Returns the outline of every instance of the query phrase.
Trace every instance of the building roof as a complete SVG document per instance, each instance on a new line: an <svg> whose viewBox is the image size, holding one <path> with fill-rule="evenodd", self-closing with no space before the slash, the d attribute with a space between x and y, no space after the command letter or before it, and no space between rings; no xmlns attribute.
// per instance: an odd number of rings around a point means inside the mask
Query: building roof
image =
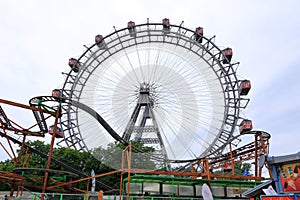
<svg viewBox="0 0 300 200"><path fill-rule="evenodd" d="M300 151L297 153L288 155L280 156L267 156L267 163L272 165L273 164L286 163L291 162L295 162L300 161Z"/></svg>
<svg viewBox="0 0 300 200"><path fill-rule="evenodd" d="M272 180L267 180L269 181L264 182L253 188L243 193L243 195L249 198L257 196L261 196L259 195L264 194L263 189L265 189L269 187L273 182Z"/></svg>

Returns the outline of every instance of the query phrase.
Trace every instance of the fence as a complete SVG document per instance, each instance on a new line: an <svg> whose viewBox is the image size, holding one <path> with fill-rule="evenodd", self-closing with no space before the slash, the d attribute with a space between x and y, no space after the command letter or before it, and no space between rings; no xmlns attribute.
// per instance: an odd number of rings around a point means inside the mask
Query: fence
<svg viewBox="0 0 300 200"><path fill-rule="evenodd" d="M52 193L48 193L44 195L44 200L96 200L101 199L96 195L74 194L68 194ZM127 199L130 200L203 200L203 198L191 197L170 197L164 196L166 197L152 196L131 196ZM40 200L41 198L41 193L30 193L26 194L21 197L8 197L7 200ZM104 195L102 200L126 200L127 196L112 195ZM235 200L244 200L248 198L246 198L235 198ZM223 199L221 198L214 198L214 200ZM6 200L3 196L0 200Z"/></svg>

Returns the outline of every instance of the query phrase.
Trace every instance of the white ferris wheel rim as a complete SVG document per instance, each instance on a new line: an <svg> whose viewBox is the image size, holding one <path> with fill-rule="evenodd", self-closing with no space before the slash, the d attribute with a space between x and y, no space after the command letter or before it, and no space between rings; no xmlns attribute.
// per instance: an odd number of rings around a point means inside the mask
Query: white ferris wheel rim
<svg viewBox="0 0 300 200"><path fill-rule="evenodd" d="M209 51L205 47L186 35L176 32L166 33L156 30L156 24L153 30L141 25L134 39L125 29L104 38L106 43L104 47L93 45L80 59L83 69L77 74L72 86L73 94L72 98L76 97L79 101L91 107L98 113L121 135L129 119L137 100L137 92L141 84L150 84L154 101L154 110L160 130L165 143L170 160L192 159L207 154L217 142L221 134L232 127L226 128L226 121L232 113L228 108L229 95L224 89L224 81L228 84L237 80L234 75L235 80L230 80L231 76L220 78L216 68L221 62L215 64L211 61L213 54L219 50L216 46ZM90 150L100 146L104 147L115 140L100 126L95 126L95 121L91 120L86 113L79 110L73 118L77 118L78 130L85 147ZM189 48L185 47L192 44L199 49L208 51L200 56L193 47ZM233 114L237 116L238 112Z"/></svg>

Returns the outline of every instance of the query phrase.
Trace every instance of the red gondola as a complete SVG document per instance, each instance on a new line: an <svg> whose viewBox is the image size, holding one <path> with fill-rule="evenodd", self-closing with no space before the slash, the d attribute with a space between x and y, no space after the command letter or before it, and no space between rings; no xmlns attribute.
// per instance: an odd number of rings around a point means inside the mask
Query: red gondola
<svg viewBox="0 0 300 200"><path fill-rule="evenodd" d="M78 60L74 58L70 58L68 64L72 69L73 71L77 73L80 69L80 64Z"/></svg>
<svg viewBox="0 0 300 200"><path fill-rule="evenodd" d="M253 127L252 125L252 121L247 119L244 119L241 123L239 127L240 131L240 134L242 134L246 132L251 131Z"/></svg>
<svg viewBox="0 0 300 200"><path fill-rule="evenodd" d="M66 101L64 99L65 96L63 94L63 90L61 89L56 89L52 90L52 97L58 98L62 98L58 100L61 100L62 102Z"/></svg>
<svg viewBox="0 0 300 200"><path fill-rule="evenodd" d="M52 92L52 96L55 97L62 97L63 95L62 90L60 89L54 89Z"/></svg>
<svg viewBox="0 0 300 200"><path fill-rule="evenodd" d="M225 172L232 171L232 166L229 164L225 164L223 167L223 171Z"/></svg>
<svg viewBox="0 0 300 200"><path fill-rule="evenodd" d="M96 35L95 38L95 43L97 43L97 44L101 42L103 40L103 36L101 35Z"/></svg>
<svg viewBox="0 0 300 200"><path fill-rule="evenodd" d="M99 48L104 48L105 47L105 43L104 39L102 35L96 35L95 38L95 42Z"/></svg>
<svg viewBox="0 0 300 200"><path fill-rule="evenodd" d="M129 23L128 21L127 28L129 31L131 37L135 37L136 35L136 33L135 22L131 21Z"/></svg>
<svg viewBox="0 0 300 200"><path fill-rule="evenodd" d="M63 138L64 137L63 130L61 128L57 127L56 130L56 135L54 135L58 138ZM49 128L49 129L48 133L52 135L54 132L54 125L51 125Z"/></svg>
<svg viewBox="0 0 300 200"><path fill-rule="evenodd" d="M199 42L200 43L202 43L203 32L203 28L201 27L197 27L195 31L195 40Z"/></svg>
<svg viewBox="0 0 300 200"><path fill-rule="evenodd" d="M170 22L168 18L164 18L162 21L163 27L163 32L164 30L167 34L170 30Z"/></svg>
<svg viewBox="0 0 300 200"><path fill-rule="evenodd" d="M223 62L223 64L229 64L231 60L233 53L232 49L231 48L227 48L222 51L224 55Z"/></svg>
<svg viewBox="0 0 300 200"><path fill-rule="evenodd" d="M247 95L249 91L251 88L251 84L250 80L242 80L240 85L239 90L240 95Z"/></svg>

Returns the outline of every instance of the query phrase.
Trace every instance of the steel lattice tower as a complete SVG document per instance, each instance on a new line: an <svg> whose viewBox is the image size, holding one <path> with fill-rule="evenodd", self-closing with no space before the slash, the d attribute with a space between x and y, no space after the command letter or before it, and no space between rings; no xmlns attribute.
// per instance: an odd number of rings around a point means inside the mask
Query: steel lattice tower
<svg viewBox="0 0 300 200"><path fill-rule="evenodd" d="M163 141L155 116L153 109L154 105L154 100L150 93L150 88L149 84L144 83L140 84L140 88L138 96L138 100L128 123L122 137L126 142L131 140L144 143L143 144L155 147L155 155L165 161L167 160L167 153Z"/></svg>

